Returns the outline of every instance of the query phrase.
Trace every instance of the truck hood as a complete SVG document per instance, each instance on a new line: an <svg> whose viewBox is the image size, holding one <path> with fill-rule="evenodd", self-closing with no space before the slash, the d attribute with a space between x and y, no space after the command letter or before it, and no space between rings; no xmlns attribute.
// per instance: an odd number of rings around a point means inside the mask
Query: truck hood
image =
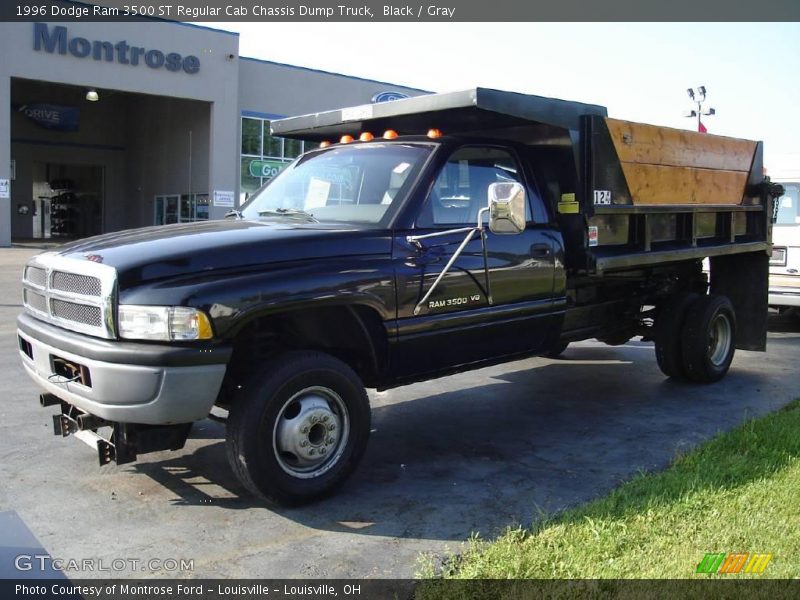
<svg viewBox="0 0 800 600"><path fill-rule="evenodd" d="M264 220L219 220L196 223L149 227L102 235L67 244L58 250L58 254L69 258L99 262L116 268L121 290L150 281L190 274L201 275L217 270L248 269L280 262L348 256L391 254L391 237L388 231L365 230L339 223L297 223L284 219Z"/></svg>

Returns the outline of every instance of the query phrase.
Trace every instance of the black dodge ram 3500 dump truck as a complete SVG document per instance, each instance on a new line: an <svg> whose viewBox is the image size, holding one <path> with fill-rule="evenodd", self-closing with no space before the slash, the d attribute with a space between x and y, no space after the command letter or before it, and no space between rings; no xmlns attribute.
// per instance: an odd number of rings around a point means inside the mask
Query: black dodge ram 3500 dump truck
<svg viewBox="0 0 800 600"><path fill-rule="evenodd" d="M667 376L706 384L724 377L736 349L765 350L768 268L774 187L763 176L761 143L608 119L604 107L478 88L314 114L273 122L273 134L320 142L320 147L299 158L224 220L138 229L82 240L34 257L24 270L24 311L18 318L19 355L28 373L44 390L40 403L62 408L54 418L57 435L73 434L96 447L101 461L131 462L139 453L183 447L193 421L205 418L215 405L227 410L227 453L234 472L254 494L283 503L305 502L329 492L350 474L364 452L370 430L370 410L365 388L383 389L530 355L556 355L571 341L593 338L619 345L636 335L654 341L658 365ZM710 279L700 265L710 257Z"/></svg>

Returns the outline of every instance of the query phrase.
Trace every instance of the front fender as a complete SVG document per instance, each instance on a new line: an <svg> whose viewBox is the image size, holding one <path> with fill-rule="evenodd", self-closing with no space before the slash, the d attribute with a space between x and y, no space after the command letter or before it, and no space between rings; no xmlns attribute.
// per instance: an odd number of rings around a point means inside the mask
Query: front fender
<svg viewBox="0 0 800 600"><path fill-rule="evenodd" d="M268 270L203 274L193 277L163 281L120 292L120 304L184 305L202 309L211 317L216 337L220 339L232 338L253 319L288 311L327 306L358 305L367 306L376 312L384 322L395 320L396 313L394 279L390 256L365 256L361 257L340 257L335 260L318 260L286 265Z"/></svg>

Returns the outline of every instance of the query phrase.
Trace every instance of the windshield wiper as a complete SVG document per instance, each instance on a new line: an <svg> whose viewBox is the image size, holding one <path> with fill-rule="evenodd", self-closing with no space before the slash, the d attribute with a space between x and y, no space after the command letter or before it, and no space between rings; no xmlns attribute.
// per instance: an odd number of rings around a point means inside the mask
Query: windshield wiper
<svg viewBox="0 0 800 600"><path fill-rule="evenodd" d="M242 214L239 210L235 209L233 209L225 213L224 218L228 218L233 216L240 220L244 218Z"/></svg>
<svg viewBox="0 0 800 600"><path fill-rule="evenodd" d="M267 216L272 215L292 217L303 217L312 222L319 222L311 213L299 209L291 208L277 208L275 209L265 209L258 212L259 216Z"/></svg>

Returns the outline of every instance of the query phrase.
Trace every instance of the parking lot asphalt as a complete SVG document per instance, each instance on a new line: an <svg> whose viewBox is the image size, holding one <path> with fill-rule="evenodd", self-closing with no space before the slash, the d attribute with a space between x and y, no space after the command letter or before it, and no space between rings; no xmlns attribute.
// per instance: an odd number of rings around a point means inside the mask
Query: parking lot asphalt
<svg viewBox="0 0 800 600"><path fill-rule="evenodd" d="M514 524L528 525L541 516L597 497L643 469L662 469L678 454L746 419L776 410L799 395L800 327L779 323L769 334L768 353L737 352L731 372L721 383L707 386L683 385L664 378L656 364L652 345L635 341L615 348L592 341L570 345L562 360L534 358L379 393L372 391L373 431L368 451L358 471L333 498L299 509L270 508L249 497L228 468L224 451L224 425L208 420L197 423L184 450L150 454L131 465L98 467L96 453L78 441L52 435L52 409L38 406L38 389L23 371L18 354L14 320L21 309L20 269L36 249L0 249L0 348L2 383L0 454L0 511L15 511L51 556L66 560L94 559L107 567L120 558L127 566L109 571L67 572L69 577L225 577L268 578L291 577L407 577L413 575L419 554L455 551L474 532L488 539ZM172 569L168 559L193 560L192 569Z"/></svg>

